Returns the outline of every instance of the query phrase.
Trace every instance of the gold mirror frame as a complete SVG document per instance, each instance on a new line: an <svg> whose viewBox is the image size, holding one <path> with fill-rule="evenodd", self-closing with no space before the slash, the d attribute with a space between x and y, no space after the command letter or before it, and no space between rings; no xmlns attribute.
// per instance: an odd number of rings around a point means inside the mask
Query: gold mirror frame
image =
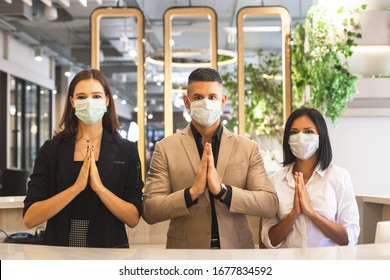
<svg viewBox="0 0 390 280"><path fill-rule="evenodd" d="M217 17L216 13L212 8L206 7L181 7L177 8L171 8L166 10L164 14L164 135L165 137L173 133L173 115L172 92L172 79L171 75L172 71L172 48L170 44L172 25L172 21L176 16L187 17L194 17L207 16L210 20L210 51L211 55L210 60L210 67L217 69Z"/></svg>
<svg viewBox="0 0 390 280"><path fill-rule="evenodd" d="M245 77L244 68L245 64L244 57L244 19L248 16L280 16L282 27L282 49L283 87L283 108L284 124L291 113L291 67L290 44L290 35L291 17L289 11L283 7L244 7L237 13L237 38L238 46L237 50L238 54L238 129L238 135L244 135L245 131Z"/></svg>
<svg viewBox="0 0 390 280"><path fill-rule="evenodd" d="M135 17L137 20L137 49L138 53L137 70L137 105L138 109L137 116L137 122L139 129L138 151L142 166L142 176L145 180L145 127L144 82L144 17L142 11L136 8L98 8L92 12L90 19L91 25L91 68L100 69L100 20L104 18Z"/></svg>

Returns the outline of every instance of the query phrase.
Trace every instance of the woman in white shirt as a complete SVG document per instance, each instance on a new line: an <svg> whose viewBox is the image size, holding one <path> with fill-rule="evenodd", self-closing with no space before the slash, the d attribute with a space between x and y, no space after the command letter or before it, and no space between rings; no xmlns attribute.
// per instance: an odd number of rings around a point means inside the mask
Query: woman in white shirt
<svg viewBox="0 0 390 280"><path fill-rule="evenodd" d="M313 108L301 107L293 112L289 117L286 123L283 140L283 149L284 155L283 168L272 175L271 180L279 197L279 209L276 217L262 220L261 241L267 248L292 247L314 247L344 245L353 245L357 243L360 230L359 223L359 214L351 180L349 174L346 170L332 164L332 150L325 120L319 111Z"/></svg>

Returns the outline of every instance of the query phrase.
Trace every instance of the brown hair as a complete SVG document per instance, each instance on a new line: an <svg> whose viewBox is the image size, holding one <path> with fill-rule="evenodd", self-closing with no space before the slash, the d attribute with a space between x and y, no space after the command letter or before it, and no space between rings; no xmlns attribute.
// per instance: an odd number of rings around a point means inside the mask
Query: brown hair
<svg viewBox="0 0 390 280"><path fill-rule="evenodd" d="M78 83L83 80L94 79L100 82L103 87L105 94L109 99L109 103L107 108L107 112L104 114L102 122L103 123L103 127L112 133L117 133L119 128L119 123L115 108L112 91L108 82L105 76L99 70L95 69L87 69L79 72L75 76L70 83L68 90L64 111L61 120L59 124L59 130L55 132L55 138L62 138L75 135L77 133L78 123L78 119L76 115L75 116L75 111L70 102L70 97L73 96L75 88Z"/></svg>

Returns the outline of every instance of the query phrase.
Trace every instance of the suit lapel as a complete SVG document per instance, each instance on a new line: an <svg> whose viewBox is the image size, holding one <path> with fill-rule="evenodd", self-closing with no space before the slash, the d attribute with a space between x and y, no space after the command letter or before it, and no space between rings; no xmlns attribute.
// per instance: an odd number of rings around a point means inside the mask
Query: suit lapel
<svg viewBox="0 0 390 280"><path fill-rule="evenodd" d="M193 168L194 173L196 174L198 167L200 163L200 159L197 147L189 125L185 128L185 129L181 131L180 138L187 156Z"/></svg>
<svg viewBox="0 0 390 280"><path fill-rule="evenodd" d="M218 173L221 179L223 178L225 173L228 162L233 149L234 139L233 134L224 127L223 126L223 131L221 139L220 147L218 155L217 170Z"/></svg>
<svg viewBox="0 0 390 280"><path fill-rule="evenodd" d="M114 161L116 157L118 150L118 146L114 140L114 136L105 130L104 129L100 149L99 159L97 165L101 181L107 188L110 184L110 179L113 169Z"/></svg>
<svg viewBox="0 0 390 280"><path fill-rule="evenodd" d="M57 179L58 193L64 190L70 186L74 184L74 157L75 141L74 137L69 137L63 139L60 144L58 150L58 154L57 165L58 165Z"/></svg>

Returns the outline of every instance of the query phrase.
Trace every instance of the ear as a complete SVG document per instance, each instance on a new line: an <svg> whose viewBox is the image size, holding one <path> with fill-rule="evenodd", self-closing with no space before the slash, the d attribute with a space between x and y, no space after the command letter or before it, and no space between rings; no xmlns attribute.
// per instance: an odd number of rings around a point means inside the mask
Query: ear
<svg viewBox="0 0 390 280"><path fill-rule="evenodd" d="M107 94L106 99L106 107L108 107L109 103L109 97Z"/></svg>
<svg viewBox="0 0 390 280"><path fill-rule="evenodd" d="M75 108L74 101L73 97L71 96L69 97L69 101L71 104L72 108Z"/></svg>
<svg viewBox="0 0 390 280"><path fill-rule="evenodd" d="M183 100L186 108L189 109L190 109L190 104L189 97L187 95L183 95Z"/></svg>
<svg viewBox="0 0 390 280"><path fill-rule="evenodd" d="M224 94L222 97L221 102L221 108L224 108L226 105L227 99L227 95Z"/></svg>

